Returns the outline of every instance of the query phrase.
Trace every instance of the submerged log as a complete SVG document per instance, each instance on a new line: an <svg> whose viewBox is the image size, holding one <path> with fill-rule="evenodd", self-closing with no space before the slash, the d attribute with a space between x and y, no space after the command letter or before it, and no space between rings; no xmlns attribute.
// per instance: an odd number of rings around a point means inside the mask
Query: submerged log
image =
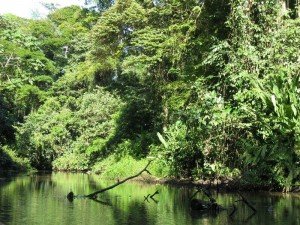
<svg viewBox="0 0 300 225"><path fill-rule="evenodd" d="M209 202L197 199L192 199L190 203L190 206L192 210L207 210L211 207L211 203Z"/></svg>
<svg viewBox="0 0 300 225"><path fill-rule="evenodd" d="M190 199L191 199L190 206L192 210L202 210L202 211L206 210L219 211L223 209L223 208L221 205L217 204L216 200L213 198L208 190L202 189L200 188L194 193ZM197 193L201 191L203 191L203 192L209 199L209 201L206 201L194 198Z"/></svg>
<svg viewBox="0 0 300 225"><path fill-rule="evenodd" d="M69 201L73 201L74 197L75 197L73 192L71 190L71 192L67 194L67 198Z"/></svg>

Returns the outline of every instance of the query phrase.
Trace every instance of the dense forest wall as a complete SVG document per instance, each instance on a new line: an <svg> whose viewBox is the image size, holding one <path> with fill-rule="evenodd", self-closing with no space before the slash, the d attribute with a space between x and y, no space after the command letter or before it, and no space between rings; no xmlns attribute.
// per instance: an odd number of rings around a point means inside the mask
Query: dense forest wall
<svg viewBox="0 0 300 225"><path fill-rule="evenodd" d="M191 177L201 179L238 179L245 183L290 190L299 178L299 115L300 110L299 61L300 27L298 1L266 0L214 0L210 1L188 0L122 0L98 2L99 10L78 8L74 6L55 10L44 20L27 20L12 16L1 16L0 57L1 61L0 110L1 129L0 134L1 145L18 156L29 160L32 166L41 169L76 170L85 171L90 169L104 174L112 164L119 169L127 165L133 167L148 157L155 158L152 169L157 177Z"/></svg>

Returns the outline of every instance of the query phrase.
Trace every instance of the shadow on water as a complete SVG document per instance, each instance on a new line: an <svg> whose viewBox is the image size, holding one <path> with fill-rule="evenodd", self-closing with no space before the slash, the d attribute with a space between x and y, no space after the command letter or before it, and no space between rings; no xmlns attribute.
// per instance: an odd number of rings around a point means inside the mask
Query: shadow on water
<svg viewBox="0 0 300 225"><path fill-rule="evenodd" d="M13 207L10 203L10 199L3 195L1 190L4 188L5 188L19 175L19 176L21 175L17 173L13 171L0 171L0 225L3 225L2 221L10 221L12 220L12 216L10 212L12 212Z"/></svg>
<svg viewBox="0 0 300 225"><path fill-rule="evenodd" d="M121 224L128 225L137 224L141 224L145 225L152 224L150 220L149 222L149 214L148 216L147 206L142 202L137 201L133 200L133 201L129 203L126 207L126 208L113 207L113 215L116 220L115 225Z"/></svg>

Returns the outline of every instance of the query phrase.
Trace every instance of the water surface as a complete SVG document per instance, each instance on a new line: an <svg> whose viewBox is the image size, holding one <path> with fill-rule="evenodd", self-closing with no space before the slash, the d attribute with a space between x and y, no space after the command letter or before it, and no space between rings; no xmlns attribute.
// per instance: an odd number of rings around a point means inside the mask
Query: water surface
<svg viewBox="0 0 300 225"><path fill-rule="evenodd" d="M218 203L230 209L217 213L202 213L198 211L191 211L189 205L189 197L194 193L194 189L173 187L161 185L151 185L139 183L125 183L98 196L97 201L82 198L69 202L66 198L66 194L71 190L77 194L88 194L107 186L115 182L101 180L96 176L84 174L53 173L49 174L22 175L11 178L0 179L0 222L9 225L94 225L98 224L105 225L174 225L202 224L206 225L243 224L250 224L277 225L281 224L300 225L300 194L288 195L252 192L254 193L243 193L258 211L254 216L251 210L240 202L235 203L238 209L233 218L229 216L232 204L240 197L233 193L213 194ZM144 195L153 194L157 189L160 194L155 196L155 200L144 201ZM206 198L198 193L197 198Z"/></svg>

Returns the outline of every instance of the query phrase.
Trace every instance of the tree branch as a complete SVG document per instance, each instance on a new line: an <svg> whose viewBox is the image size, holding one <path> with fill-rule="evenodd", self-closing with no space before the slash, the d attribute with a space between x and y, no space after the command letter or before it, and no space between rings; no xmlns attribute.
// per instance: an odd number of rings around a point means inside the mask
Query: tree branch
<svg viewBox="0 0 300 225"><path fill-rule="evenodd" d="M8 55L10 56L5 56L6 60L6 62L1 63L1 67L4 69L8 68L10 66L10 62L13 60L17 59L18 58L14 58L13 55L13 54ZM11 80L8 74L6 72L5 74L6 76L8 81L15 86L16 86ZM2 75L1 73L0 75Z"/></svg>
<svg viewBox="0 0 300 225"><path fill-rule="evenodd" d="M7 59L7 60L4 66L4 68L8 67L10 62L13 58L13 54L10 54L10 56L5 58Z"/></svg>
<svg viewBox="0 0 300 225"><path fill-rule="evenodd" d="M139 176L144 172L148 172L149 174L149 171L147 169L150 164L153 161L151 160L150 160L143 170L142 170L138 173L135 175L129 177L121 181L117 182L117 183L105 188L90 194L84 196L90 198L94 198L97 194L102 193L109 190L114 188L119 185L124 183L129 180L135 178Z"/></svg>
<svg viewBox="0 0 300 225"><path fill-rule="evenodd" d="M238 193L241 198L240 202L241 201L243 201L247 206L253 210L253 212L255 212L256 214L257 211L248 201L239 191Z"/></svg>

